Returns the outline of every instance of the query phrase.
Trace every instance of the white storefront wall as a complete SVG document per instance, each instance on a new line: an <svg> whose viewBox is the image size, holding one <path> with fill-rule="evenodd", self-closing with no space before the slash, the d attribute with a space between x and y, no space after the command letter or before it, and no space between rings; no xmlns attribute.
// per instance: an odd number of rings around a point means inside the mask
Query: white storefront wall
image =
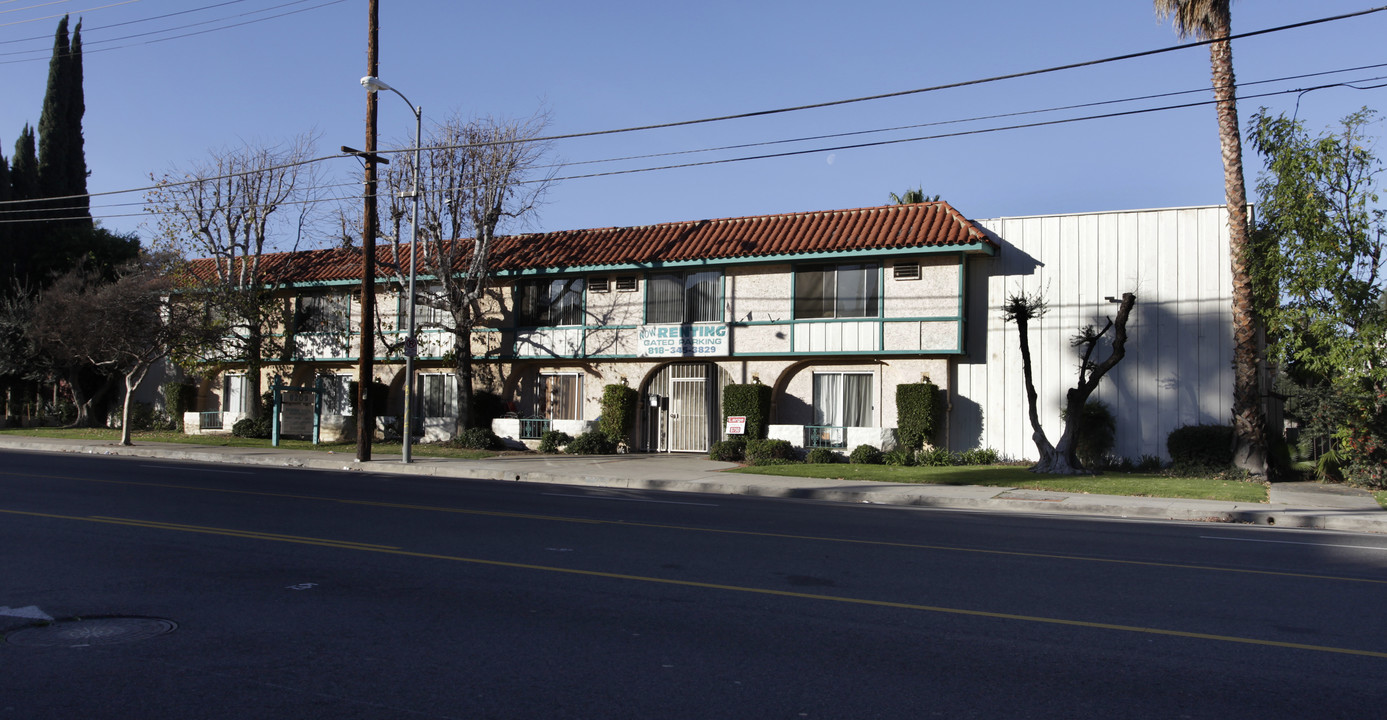
<svg viewBox="0 0 1387 720"><path fill-rule="evenodd" d="M1041 422L1052 442L1057 441L1063 426L1059 412L1066 390L1076 384L1078 356L1068 341L1085 324L1102 325L1118 306L1105 299L1134 291L1137 301L1128 326L1127 357L1107 375L1093 397L1108 404L1117 420L1116 455L1135 459L1148 454L1166 458L1165 439L1171 430L1187 424L1228 422L1232 400L1231 284L1226 210L1220 206L978 220L1002 245L997 257L969 259L966 353L955 364L949 446L956 450L987 446L1014 458L1035 459L1015 323L1003 323L1000 308L1010 293L1043 291L1051 311L1031 327L1031 346Z"/></svg>

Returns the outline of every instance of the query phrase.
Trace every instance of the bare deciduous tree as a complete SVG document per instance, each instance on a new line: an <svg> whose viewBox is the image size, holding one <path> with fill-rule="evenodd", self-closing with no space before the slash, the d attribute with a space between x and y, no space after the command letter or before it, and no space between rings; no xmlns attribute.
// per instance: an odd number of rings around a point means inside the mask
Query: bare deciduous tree
<svg viewBox="0 0 1387 720"><path fill-rule="evenodd" d="M485 118L465 122L455 115L431 131L424 141L418 235L417 273L430 279L416 288L416 303L446 312L451 322L419 325L446 329L454 335L459 423L470 423L473 389L473 330L482 319L483 301L491 285L490 254L497 235L534 212L553 175L542 174L541 161L549 149L545 143L535 141L547 125L547 117L538 115L525 120ZM412 165L403 154L386 172L382 185L391 190L388 218L394 226L394 254L398 281L404 288L410 250L401 241L401 228L411 209L407 193L413 186Z"/></svg>
<svg viewBox="0 0 1387 720"><path fill-rule="evenodd" d="M317 165L312 162L315 136L304 134L281 146L252 145L212 152L209 162L166 173L147 197L149 211L157 214L158 247L187 256L210 259L213 268L209 276L199 277L208 306L223 325L226 335L220 351L209 358L211 362L245 363L252 398L260 396L260 371L266 359L283 353L283 338L273 331L286 312L276 294L289 267L264 262L266 254L298 251L317 216L319 184ZM258 413L259 403L251 403L252 414Z"/></svg>
<svg viewBox="0 0 1387 720"><path fill-rule="evenodd" d="M1098 386L1103 376L1124 358L1127 338L1126 325L1135 302L1135 294L1123 293L1116 320L1109 318L1101 331L1087 325L1071 341L1071 346L1081 350L1078 384L1066 392L1063 431L1057 444L1052 445L1039 421L1037 405L1038 397L1034 384L1029 341L1029 322L1043 316L1049 310L1043 294L1022 292L1009 296L1002 308L1004 321L1017 323L1032 436L1040 456L1039 462L1030 469L1034 472L1062 474L1081 474L1085 471L1076 454L1077 444L1076 431L1081 420L1085 403ZM1093 355L1100 341L1110 330L1114 331L1111 352L1102 362L1094 361Z"/></svg>

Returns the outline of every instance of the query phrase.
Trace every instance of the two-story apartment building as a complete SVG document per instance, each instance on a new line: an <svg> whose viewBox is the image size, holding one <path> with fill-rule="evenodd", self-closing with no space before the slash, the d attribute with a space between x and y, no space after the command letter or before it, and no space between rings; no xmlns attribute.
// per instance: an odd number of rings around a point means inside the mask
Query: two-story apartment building
<svg viewBox="0 0 1387 720"><path fill-rule="evenodd" d="M997 308L1015 290L1048 290L1056 311L1033 331L1043 423L1057 427L1059 402L1076 362L1062 346L1080 325L1100 321L1110 306L1103 299L1130 290L1139 294L1128 359L1100 394L1119 415L1119 453L1162 455L1165 432L1188 422L1219 422L1227 413L1228 296L1225 212L1216 207L971 221L945 202L919 204L531 234L498 239L492 249L493 291L482 305L484 320L473 334L477 392L492 393L508 406L492 427L513 441L531 440L550 427L576 434L598 417L603 386L618 382L639 390L640 410L633 438L636 451L703 452L722 435L721 393L728 383L764 383L772 388L772 434L800 445L824 443L850 449L861 442L889 447L896 422L895 387L927 378L944 390L951 409L942 441L957 449L988 445L1016 458L1031 455L1014 341ZM265 258L280 268L293 318L286 356L268 368L300 386L323 377L331 399L325 428L351 429L349 383L355 378L360 334L360 249L332 249ZM419 306L417 405L426 440L447 437L459 430L453 362L455 350L448 313ZM396 285L381 279L377 299L377 348L398 347L407 308ZM245 407L244 378L232 367L204 381L202 404L233 415ZM403 358L384 354L376 358L375 378L388 386L387 415L403 412ZM392 247L378 249L381 266L394 261Z"/></svg>

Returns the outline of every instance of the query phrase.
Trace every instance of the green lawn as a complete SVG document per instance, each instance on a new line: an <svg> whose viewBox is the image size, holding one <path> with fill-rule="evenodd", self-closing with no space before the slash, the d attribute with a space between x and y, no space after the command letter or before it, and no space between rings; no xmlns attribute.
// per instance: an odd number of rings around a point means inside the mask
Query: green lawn
<svg viewBox="0 0 1387 720"><path fill-rule="evenodd" d="M727 471L754 474L922 484L999 486L1078 493L1199 499L1264 503L1268 501L1267 484L1212 478L1169 477L1157 474L1112 473L1095 476L1044 475L1032 473L1022 466L907 467L879 465L831 464L794 464L746 467Z"/></svg>
<svg viewBox="0 0 1387 720"><path fill-rule="evenodd" d="M216 447L271 447L271 440L233 437L229 435L189 435L173 431L143 431L132 433L132 442L137 445L143 442L177 443ZM2 429L0 435L96 440L118 443L121 435L118 429L47 428ZM415 444L412 449L414 455L422 457L445 457L467 459L481 459L498 455L496 451L458 449L432 444ZM355 455L355 441L314 444L310 441L284 438L279 444L281 449L308 450ZM398 454L402 452L401 442L377 441L372 443L373 454Z"/></svg>

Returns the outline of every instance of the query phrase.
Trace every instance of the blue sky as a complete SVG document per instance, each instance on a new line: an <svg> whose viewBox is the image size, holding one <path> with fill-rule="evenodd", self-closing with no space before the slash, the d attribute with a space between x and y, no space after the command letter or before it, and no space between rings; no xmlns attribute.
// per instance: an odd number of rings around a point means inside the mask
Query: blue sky
<svg viewBox="0 0 1387 720"><path fill-rule="evenodd" d="M381 76L424 108L426 123L452 114L524 117L546 110L556 135L720 116L908 90L1176 46L1181 42L1143 0L991 1L963 3L837 2L466 2L381 0ZM853 149L836 146L1210 100L1208 52L1203 47L1039 76L757 118L554 142L551 159L570 163L916 125L1185 91L1191 94L1098 107L733 150L558 168L559 176L803 150L801 155L559 182L532 223L512 230L560 230L879 205L894 191L920 186L975 218L1223 203L1215 110L1209 105L1129 116ZM65 11L84 18L87 160L93 194L141 188L155 175L204 159L210 150L251 142L275 144L307 131L318 132L320 155L364 141L366 0L67 0L0 0L0 150L8 157L25 121L37 125L56 17ZM1362 17L1235 41L1234 58L1240 84L1387 63L1380 49L1387 32L1387 11ZM1361 106L1387 108L1387 89L1334 88L1242 100L1244 122L1260 106L1294 113L1319 130ZM1259 0L1233 3L1235 32L1245 32L1372 8L1367 0ZM148 235L139 192L95 197L93 212L107 227ZM1244 87L1242 96L1352 80L1364 87L1385 82L1386 67ZM382 141L407 141L413 117L398 96L384 95L379 118ZM325 178L350 195L361 173L354 159L325 162ZM1248 149L1247 168L1251 185L1261 163Z"/></svg>

